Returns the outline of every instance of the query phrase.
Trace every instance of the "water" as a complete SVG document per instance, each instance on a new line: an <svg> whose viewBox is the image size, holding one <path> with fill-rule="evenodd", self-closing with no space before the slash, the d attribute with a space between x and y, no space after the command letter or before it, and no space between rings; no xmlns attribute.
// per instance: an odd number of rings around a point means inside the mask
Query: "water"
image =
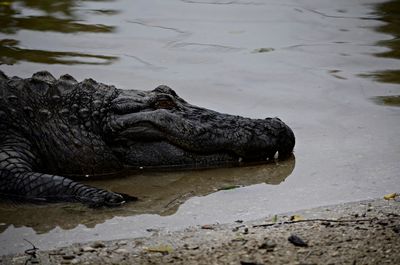
<svg viewBox="0 0 400 265"><path fill-rule="evenodd" d="M139 196L141 201L115 209L93 210L77 204L62 204L37 206L2 202L0 206L0 254L21 252L31 246L22 239L28 239L42 250L81 241L114 239L150 235L154 229L174 230L200 224L231 222L238 219L249 220L277 213L316 206L380 197L387 193L400 191L399 97L400 93L399 2L367 1L289 0L281 1L253 0L171 0L35 1L20 1L1 1L0 6L0 69L9 75L28 76L37 71L45 69L58 76L67 72L79 80L89 77L120 88L151 89L160 84L167 84L190 103L223 112L256 118L279 117L293 128L297 139L294 158L280 163L240 168L174 172L142 172L119 179L92 181L91 184Z"/></svg>

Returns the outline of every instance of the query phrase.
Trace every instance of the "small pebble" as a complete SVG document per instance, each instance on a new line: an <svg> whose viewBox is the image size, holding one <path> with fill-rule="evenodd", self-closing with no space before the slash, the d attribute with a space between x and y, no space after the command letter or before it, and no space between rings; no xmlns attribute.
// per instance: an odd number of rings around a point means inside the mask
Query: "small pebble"
<svg viewBox="0 0 400 265"><path fill-rule="evenodd" d="M255 261L249 258L245 258L241 260L240 263L242 265L260 265L262 264L258 263Z"/></svg>
<svg viewBox="0 0 400 265"><path fill-rule="evenodd" d="M301 247L308 247L308 244L302 240L299 236L292 234L288 239L288 241L292 243L293 245Z"/></svg>
<svg viewBox="0 0 400 265"><path fill-rule="evenodd" d="M81 249L79 247L76 247L72 248L72 250L73 254L78 255L81 253Z"/></svg>
<svg viewBox="0 0 400 265"><path fill-rule="evenodd" d="M122 249L118 249L114 251L115 253L120 254L127 254L130 252L126 249L120 248Z"/></svg>
<svg viewBox="0 0 400 265"><path fill-rule="evenodd" d="M381 220L376 223L379 224L383 226L389 225L388 224L388 222L383 220Z"/></svg>
<svg viewBox="0 0 400 265"><path fill-rule="evenodd" d="M104 248L105 246L105 244L101 241L97 241L93 242L90 246L90 247L95 248Z"/></svg>
<svg viewBox="0 0 400 265"><path fill-rule="evenodd" d="M203 225L202 224L201 229L214 230L214 229L213 225Z"/></svg>
<svg viewBox="0 0 400 265"><path fill-rule="evenodd" d="M85 247L83 247L82 250L84 252L95 252L96 251L93 247L87 246Z"/></svg>
<svg viewBox="0 0 400 265"><path fill-rule="evenodd" d="M129 243L127 241L123 240L118 242L117 241L117 245L123 246L121 245L126 245Z"/></svg>
<svg viewBox="0 0 400 265"><path fill-rule="evenodd" d="M75 255L63 255L62 258L66 260L71 260L75 258Z"/></svg>
<svg viewBox="0 0 400 265"><path fill-rule="evenodd" d="M334 251L334 253L333 251L331 255L334 257L339 256L339 252L338 251Z"/></svg>
<svg viewBox="0 0 400 265"><path fill-rule="evenodd" d="M188 250L194 250L199 249L199 246L195 245L184 244L183 247Z"/></svg>
<svg viewBox="0 0 400 265"><path fill-rule="evenodd" d="M269 239L266 239L265 242L262 243L259 247L259 249L264 249L271 250L271 251L276 247L276 243L273 241Z"/></svg>
<svg viewBox="0 0 400 265"><path fill-rule="evenodd" d="M77 259L73 259L69 262L72 264L79 264L80 261Z"/></svg>

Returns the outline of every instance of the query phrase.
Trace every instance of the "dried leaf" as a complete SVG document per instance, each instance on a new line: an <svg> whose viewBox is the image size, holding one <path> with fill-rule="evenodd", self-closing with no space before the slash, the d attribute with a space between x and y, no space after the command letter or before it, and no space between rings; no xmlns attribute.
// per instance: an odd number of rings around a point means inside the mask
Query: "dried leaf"
<svg viewBox="0 0 400 265"><path fill-rule="evenodd" d="M214 226L213 225L205 224L207 225L203 225L202 224L201 229L214 230Z"/></svg>
<svg viewBox="0 0 400 265"><path fill-rule="evenodd" d="M290 218L290 220L295 222L300 221L305 219L301 216L299 215L298 215L292 215Z"/></svg>
<svg viewBox="0 0 400 265"><path fill-rule="evenodd" d="M167 245L159 245L161 246L150 247L146 248L147 252L152 252L163 253L161 254L165 255L169 254L173 252L173 248L171 246Z"/></svg>
<svg viewBox="0 0 400 265"><path fill-rule="evenodd" d="M384 199L387 200L391 200L396 199L397 195L398 196L400 195L396 193L392 193L384 195Z"/></svg>

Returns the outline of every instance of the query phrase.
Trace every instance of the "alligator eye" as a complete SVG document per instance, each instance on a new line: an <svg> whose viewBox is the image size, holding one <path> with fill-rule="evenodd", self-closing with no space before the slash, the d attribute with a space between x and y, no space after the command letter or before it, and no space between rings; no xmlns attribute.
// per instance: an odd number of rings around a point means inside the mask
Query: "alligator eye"
<svg viewBox="0 0 400 265"><path fill-rule="evenodd" d="M159 109L172 109L176 107L176 103L175 102L172 98L166 97L161 97L163 98L158 98L154 103L154 108Z"/></svg>

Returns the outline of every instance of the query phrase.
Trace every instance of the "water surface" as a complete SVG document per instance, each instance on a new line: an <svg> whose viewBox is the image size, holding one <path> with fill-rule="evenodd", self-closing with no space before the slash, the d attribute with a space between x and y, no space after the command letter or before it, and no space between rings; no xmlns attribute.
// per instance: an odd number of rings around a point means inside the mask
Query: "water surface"
<svg viewBox="0 0 400 265"><path fill-rule="evenodd" d="M92 181L91 184L139 196L141 201L116 209L93 210L77 204L31 205L1 202L0 207L0 254L22 251L30 247L24 238L43 249L80 241L112 239L149 235L160 229L169 230L181 229L193 225L260 218L270 214L329 204L380 197L387 193L400 191L400 148L399 68L399 1L386 2L378 0L359 1L297 0L272 1L252 0L178 0L28 1L0 2L0 69L7 74L27 77L40 70L46 69L56 76L69 73L79 80L89 77L125 89L152 89L160 84L170 85L181 96L191 103L220 111L254 118L279 117L292 127L297 138L295 157L287 161L250 167L176 172L141 172L118 179Z"/></svg>

